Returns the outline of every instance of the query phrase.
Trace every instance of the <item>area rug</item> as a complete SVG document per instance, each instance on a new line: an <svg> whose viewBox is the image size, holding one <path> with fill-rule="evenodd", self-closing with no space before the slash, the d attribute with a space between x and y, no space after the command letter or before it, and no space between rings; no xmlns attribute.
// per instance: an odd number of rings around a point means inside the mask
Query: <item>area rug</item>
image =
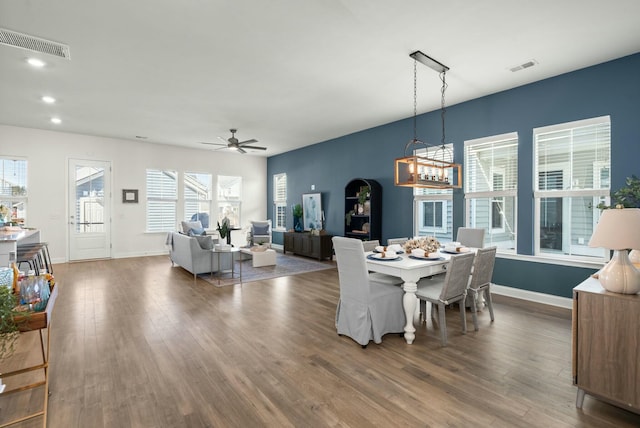
<svg viewBox="0 0 640 428"><path fill-rule="evenodd" d="M276 253L276 266L253 267L250 259L241 261L237 260L234 261L234 277L231 279L231 271L223 272L220 276L215 272L212 277L208 274L197 275L198 277L218 287L226 286L241 283L245 283L268 279L334 268L336 267L335 263L327 261L322 262L313 259L280 253ZM242 281L240 281L240 263L242 263Z"/></svg>

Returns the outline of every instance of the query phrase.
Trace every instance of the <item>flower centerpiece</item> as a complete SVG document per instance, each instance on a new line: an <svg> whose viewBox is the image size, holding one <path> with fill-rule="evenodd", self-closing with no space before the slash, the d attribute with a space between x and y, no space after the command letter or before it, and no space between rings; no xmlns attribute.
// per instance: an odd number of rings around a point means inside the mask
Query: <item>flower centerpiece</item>
<svg viewBox="0 0 640 428"><path fill-rule="evenodd" d="M408 240L404 245L404 249L408 255L414 249L420 249L424 250L425 254L435 253L442 246L439 242L435 237L431 236L427 236Z"/></svg>

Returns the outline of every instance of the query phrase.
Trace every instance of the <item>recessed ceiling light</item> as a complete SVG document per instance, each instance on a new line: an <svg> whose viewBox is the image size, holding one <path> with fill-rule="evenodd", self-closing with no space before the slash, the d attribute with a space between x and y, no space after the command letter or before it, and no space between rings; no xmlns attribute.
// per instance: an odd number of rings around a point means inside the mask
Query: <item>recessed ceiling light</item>
<svg viewBox="0 0 640 428"><path fill-rule="evenodd" d="M50 104L55 103L56 99L50 96L44 96L41 98L43 102Z"/></svg>
<svg viewBox="0 0 640 428"><path fill-rule="evenodd" d="M54 117L52 117L51 120L52 123L56 124L60 124L62 122L60 118Z"/></svg>
<svg viewBox="0 0 640 428"><path fill-rule="evenodd" d="M30 58L26 61L32 66L40 68L45 66L43 65L47 64L43 61L39 59L35 58Z"/></svg>

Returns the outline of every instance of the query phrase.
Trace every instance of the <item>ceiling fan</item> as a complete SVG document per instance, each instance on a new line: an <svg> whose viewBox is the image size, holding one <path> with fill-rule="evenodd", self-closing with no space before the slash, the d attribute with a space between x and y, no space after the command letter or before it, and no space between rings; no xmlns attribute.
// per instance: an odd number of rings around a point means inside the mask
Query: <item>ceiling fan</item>
<svg viewBox="0 0 640 428"><path fill-rule="evenodd" d="M202 144L224 146L220 149L226 148L237 151L243 154L247 151L243 149L266 150L266 147L252 146L248 144L259 142L255 139L251 139L240 142L235 136L237 129L232 129L230 129L232 136L226 140L221 137L217 137L226 143L218 143L202 142Z"/></svg>

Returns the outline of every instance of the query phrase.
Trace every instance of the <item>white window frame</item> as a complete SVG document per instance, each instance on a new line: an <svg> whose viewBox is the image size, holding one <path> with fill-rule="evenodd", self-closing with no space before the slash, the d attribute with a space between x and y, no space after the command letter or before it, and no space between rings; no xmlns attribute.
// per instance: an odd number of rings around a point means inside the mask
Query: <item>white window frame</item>
<svg viewBox="0 0 640 428"><path fill-rule="evenodd" d="M146 189L146 229L147 233L160 232L176 231L177 223L178 191L179 176L177 170L163 170L152 168L147 168L145 177ZM155 193L149 190L149 172L153 172L152 171L174 176L175 188L172 192L168 188L167 191L162 191L160 196L151 196ZM157 202L167 205L170 208L166 211L170 212L173 207L173 213L170 222L173 225L168 227L169 221L166 222L166 227L152 227L150 220L150 206Z"/></svg>
<svg viewBox="0 0 640 428"><path fill-rule="evenodd" d="M609 124L609 150L608 161L593 161L593 175L598 170L608 167L610 172L611 128L610 115L542 127L533 129L533 146L534 154L533 158L534 210L534 255L538 257L551 257L557 259L575 260L597 262L605 262L609 260L609 251L604 249L593 249L590 255L572 254L572 247L571 236L572 230L571 223L573 214L570 208L570 198L577 197L591 197L595 208L599 201L604 201L608 204L611 187L587 189L573 187L571 171L573 167L571 153L568 154L569 161L560 163L551 164L541 167L538 157L538 135L590 126L598 124ZM542 253L540 246L540 236L541 202L542 198L563 198L563 208L562 253ZM539 190L539 173L553 170L563 170L563 189ZM591 221L597 222L600 212L593 208Z"/></svg>
<svg viewBox="0 0 640 428"><path fill-rule="evenodd" d="M465 172L464 176L465 198L465 227L480 227L476 223L476 217L472 215L479 200L486 200L489 204L488 223L487 227L489 232L485 239L486 245L493 245L492 235L497 234L502 234L509 232L513 239L513 248L505 248L498 245L498 251L502 253L516 253L517 249L517 179L515 188L506 188L508 174L504 167L492 165L486 174L490 177L490 190L473 191L475 176L469 170L473 162L468 158L470 150L475 146L486 145L488 150L494 151L520 145L517 131L464 141L464 164ZM501 202L503 210L507 198L512 198L514 203L513 224L508 227L508 222L502 217L502 228L493 228L493 208L495 203ZM503 175L503 184L501 189L495 189L494 174ZM511 240L494 242L507 242L511 243ZM518 170L514 172L517 178Z"/></svg>
<svg viewBox="0 0 640 428"><path fill-rule="evenodd" d="M230 219L232 227L238 227L241 225L242 215L242 176L235 176L217 175L217 201L218 205L217 210L217 221L220 222L228 213L222 210L224 206L231 206L233 210L237 211L237 218L233 218L233 215ZM229 189L237 187L237 193L230 193ZM222 183L226 183L228 182L236 182L229 186L223 186Z"/></svg>
<svg viewBox="0 0 640 428"><path fill-rule="evenodd" d="M205 205L205 211L198 209L197 213L204 212L209 215L209 224L207 229L215 229L215 222L212 213L213 176L209 173L189 172L184 172L183 177L183 196L184 200L183 205L184 209L183 213L185 221L190 221L193 214L189 214L188 207L191 204L196 204L200 206ZM199 187L196 191L198 198L188 197L187 186ZM201 178L206 178L209 183L203 183ZM191 179L190 176L200 176L201 179L195 178Z"/></svg>
<svg viewBox="0 0 640 428"><path fill-rule="evenodd" d="M20 219L23 224L27 224L28 206L28 162L27 158L19 157L0 157L0 162L3 162L0 166L0 205L5 205L8 211L9 220ZM16 162L24 162L24 168L15 170ZM12 163L11 167L7 163ZM24 186L20 185L24 182Z"/></svg>
<svg viewBox="0 0 640 428"><path fill-rule="evenodd" d="M446 233L448 224L447 213L451 200L442 198L437 199L430 197L419 197L421 196L415 198L415 211L417 236L423 236L419 233L424 229L428 229L436 233ZM421 210L420 205L424 205L424 203L440 204L442 223L440 227L435 226L430 228L422 224Z"/></svg>
<svg viewBox="0 0 640 428"><path fill-rule="evenodd" d="M287 174L285 173L273 174L273 221L274 231L286 231L287 190Z"/></svg>

